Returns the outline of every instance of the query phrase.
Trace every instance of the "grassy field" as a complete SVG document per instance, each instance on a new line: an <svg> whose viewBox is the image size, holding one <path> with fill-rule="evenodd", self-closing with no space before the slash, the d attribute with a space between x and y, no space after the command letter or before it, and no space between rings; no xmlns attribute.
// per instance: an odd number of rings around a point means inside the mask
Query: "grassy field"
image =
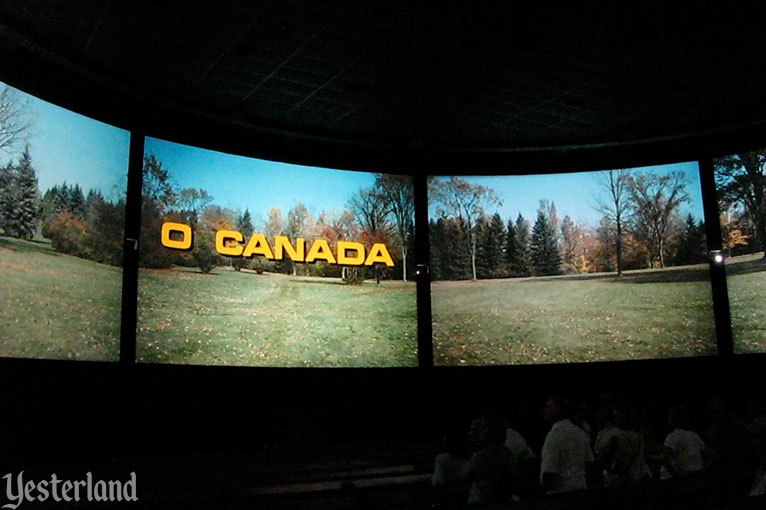
<svg viewBox="0 0 766 510"><path fill-rule="evenodd" d="M228 268L217 268L211 275L202 274L196 269L175 268L170 270L141 270L139 280L139 314L137 344L139 362L264 366L417 366L416 296L414 283L385 281L378 285L368 282L360 286L345 285L338 279L302 277L268 274L258 275L250 271L236 272Z"/></svg>
<svg viewBox="0 0 766 510"><path fill-rule="evenodd" d="M47 243L23 241L0 236L0 356L58 359L101 360L117 361L119 357L122 273L120 269L57 253Z"/></svg>
<svg viewBox="0 0 766 510"><path fill-rule="evenodd" d="M218 269L206 276L193 269L178 268L169 270L142 270L139 283L138 360L152 362L265 366L413 366L417 364L416 300L413 283L389 282L351 287L333 279L305 278ZM684 356L716 353L707 265L652 271L634 271L619 280L612 275L591 275L466 282L435 282L432 286L435 364L440 365L466 365L584 361ZM117 361L119 354L120 309L122 270L56 252L47 243L22 241L0 236L0 356ZM766 352L766 264L759 254L727 259L728 283L736 352Z"/></svg>
<svg viewBox="0 0 766 510"><path fill-rule="evenodd" d="M726 260L727 274L727 286L729 295L731 316L735 353L745 353L766 352L766 264L762 252L757 254L729 258Z"/></svg>
<svg viewBox="0 0 766 510"><path fill-rule="evenodd" d="M619 279L612 274L456 282L436 282L432 284L434 362L438 365L475 365L549 363L687 356L717 353L710 284L707 264L661 270L631 271Z"/></svg>

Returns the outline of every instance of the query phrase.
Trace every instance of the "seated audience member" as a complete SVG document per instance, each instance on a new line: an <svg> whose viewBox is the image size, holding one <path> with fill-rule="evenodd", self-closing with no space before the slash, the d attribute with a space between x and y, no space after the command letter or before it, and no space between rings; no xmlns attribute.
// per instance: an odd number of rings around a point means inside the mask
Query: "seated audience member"
<svg viewBox="0 0 766 510"><path fill-rule="evenodd" d="M516 412L507 413L505 423L506 428L505 437L505 445L512 453L517 472L516 480L517 484L517 494L532 493L537 491L537 480L539 469L539 459L532 450L523 436L517 429L516 425L520 421Z"/></svg>
<svg viewBox="0 0 766 510"><path fill-rule="evenodd" d="M444 435L444 451L435 457L432 484L436 490L436 496L442 507L455 508L462 506L465 502L467 491L467 487L462 478L467 460L465 456L465 444L464 433L456 430L451 430Z"/></svg>
<svg viewBox="0 0 766 510"><path fill-rule="evenodd" d="M505 433L505 445L512 453L517 464L522 464L534 459L535 455L522 435L516 429L514 416L512 413L508 413L505 418L505 424L506 428Z"/></svg>
<svg viewBox="0 0 766 510"><path fill-rule="evenodd" d="M516 468L512 452L504 446L505 430L502 420L494 415L475 420L471 427L471 436L474 442L475 451L467 462L463 471L462 477L465 482L470 484L468 499L468 504L489 504L506 503L513 496L514 482Z"/></svg>
<svg viewBox="0 0 766 510"><path fill-rule="evenodd" d="M670 409L669 414L669 424L673 429L665 438L662 454L662 466L660 474L661 479L686 477L703 474L705 470L705 459L708 455L708 450L704 442L698 434L688 429L689 425L689 415L687 409L682 406L677 406Z"/></svg>
<svg viewBox="0 0 766 510"><path fill-rule="evenodd" d="M553 397L546 402L544 410L544 421L552 426L545 439L541 454L541 461L540 480L543 492L548 493L555 493L587 489L586 475L587 465L594 461L588 434L568 419L568 403L563 397Z"/></svg>
<svg viewBox="0 0 766 510"><path fill-rule="evenodd" d="M617 434L618 428L615 424L613 416L614 412L614 405L609 405L608 407L604 407L598 410L596 421L599 427L593 445L593 451L596 457L598 457L600 452L607 446L612 438Z"/></svg>
<svg viewBox="0 0 766 510"><path fill-rule="evenodd" d="M467 460L464 455L464 441L460 441L460 434L456 431L449 431L444 438L444 451L435 457L434 468L434 473L432 483L435 486L445 486L456 485L460 483L460 478Z"/></svg>
<svg viewBox="0 0 766 510"><path fill-rule="evenodd" d="M632 425L633 417L632 410L627 404L614 405L613 414L613 425L610 429L608 440L603 437L601 443L597 443L595 450L597 462L604 470L604 487L619 487L638 484L645 480L651 479L651 473L644 459L644 447L642 435L634 430Z"/></svg>

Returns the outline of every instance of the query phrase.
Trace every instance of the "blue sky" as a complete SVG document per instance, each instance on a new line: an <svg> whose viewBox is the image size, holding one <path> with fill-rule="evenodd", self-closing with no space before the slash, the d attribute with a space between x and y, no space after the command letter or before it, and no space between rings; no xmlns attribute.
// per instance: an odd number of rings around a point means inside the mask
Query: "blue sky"
<svg viewBox="0 0 766 510"><path fill-rule="evenodd" d="M169 170L174 186L178 189L186 187L202 188L212 195L216 204L239 211L249 208L255 220L262 223L270 207L279 207L285 215L299 200L315 215L324 210L342 210L350 197L361 188L370 188L374 182L374 174L295 165L238 156L147 138L146 152L155 154ZM127 179L129 144L129 132L72 112L18 91L19 98L25 102L32 125L27 137L42 194L55 183L79 184L87 194L88 189L100 189L106 197L114 200L124 195ZM556 205L559 218L569 215L573 220L595 225L601 217L593 208L599 198L606 198L598 183L598 172L510 176L474 176L465 178L470 182L494 188L504 204L488 213L499 212L504 220L514 218L520 213L533 223L541 199L552 200ZM637 170L656 172L683 171L687 176L687 190L691 201L682 205L682 216L690 213L699 221L703 216L697 162L684 163L642 168ZM19 146L14 154L0 151L0 165L17 158L23 146ZM429 203L429 215L435 215L435 204Z"/></svg>
<svg viewBox="0 0 766 510"><path fill-rule="evenodd" d="M348 199L360 189L373 187L375 177L372 173L330 169L289 164L233 155L184 145L147 137L145 147L145 154L154 154L168 171L175 189L190 188L202 188L212 195L214 204L242 212L248 207L259 229L272 207L279 207L284 215L299 202L303 203L312 215L317 215L324 210L343 210Z"/></svg>
<svg viewBox="0 0 766 510"><path fill-rule="evenodd" d="M80 184L86 194L91 189L98 189L109 199L115 200L125 195L127 179L130 132L94 120L41 100L17 90L17 97L25 103L31 124L27 139L41 194L56 183ZM16 160L23 149L23 143L11 154L0 150L0 164L4 165L11 159ZM0 87L6 86L0 82Z"/></svg>
<svg viewBox="0 0 766 510"><path fill-rule="evenodd" d="M487 212L491 214L499 212L504 221L518 216L519 212L532 224L535 220L541 199L546 199L555 203L559 220L568 215L576 222L583 222L595 227L602 216L593 208L599 199L606 200L608 196L599 183L599 175L603 172L582 172L575 173L509 176L475 176L462 178L473 184L479 184L494 189L502 201L502 205ZM686 190L691 202L682 204L681 213L684 218L690 213L697 221L704 220L698 165L696 162L636 168L637 171L665 173L679 169L686 175L687 185ZM429 214L431 218L436 217L436 204L429 200Z"/></svg>

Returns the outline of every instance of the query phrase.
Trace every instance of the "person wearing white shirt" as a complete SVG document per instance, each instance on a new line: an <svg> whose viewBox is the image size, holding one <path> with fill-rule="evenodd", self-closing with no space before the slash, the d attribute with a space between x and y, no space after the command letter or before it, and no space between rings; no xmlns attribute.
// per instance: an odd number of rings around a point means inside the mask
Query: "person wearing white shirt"
<svg viewBox="0 0 766 510"><path fill-rule="evenodd" d="M586 474L586 466L595 460L591 449L588 435L580 428L572 423L567 417L567 401L561 397L553 397L546 402L544 410L546 423L553 423L544 442L541 454L541 463L540 480L543 492L550 494L578 490L587 489Z"/></svg>
<svg viewBox="0 0 766 510"><path fill-rule="evenodd" d="M660 473L660 479L684 477L703 473L705 468L704 458L709 453L705 444L698 434L688 429L689 416L685 407L679 406L671 409L669 413L669 424L675 429L666 436L663 447L663 463Z"/></svg>

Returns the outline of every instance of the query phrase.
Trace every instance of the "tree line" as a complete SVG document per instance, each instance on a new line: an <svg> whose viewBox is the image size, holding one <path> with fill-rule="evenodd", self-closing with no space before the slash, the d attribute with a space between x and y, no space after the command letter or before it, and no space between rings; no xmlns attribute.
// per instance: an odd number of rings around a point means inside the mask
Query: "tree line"
<svg viewBox="0 0 766 510"><path fill-rule="evenodd" d="M249 209L238 211L216 205L213 197L204 189L187 188L177 189L173 186L169 169L152 153L144 157L143 174L140 266L150 268L167 268L173 265L197 267L203 272L209 272L216 266L231 265L235 270L250 269L260 273L267 271L296 275L341 277L349 283L359 283L369 276L379 281L384 278L408 280L414 275L414 200L412 178L405 176L376 174L373 186L359 190L349 198L342 210L328 210L313 216L304 203L298 202L286 213L277 207L272 207L258 227ZM339 240L357 240L369 248L375 243L385 243L396 265L392 268L380 267L341 267L321 261L310 264L295 262L287 257L279 261L271 261L258 257L252 259L221 257L215 250L215 232L222 229L237 230L247 238L256 230L272 241L276 235L287 236L293 245L298 237L305 239L308 247L316 239L325 239L332 245ZM189 253L168 250L161 245L161 227L166 220L190 225L195 234L194 245Z"/></svg>
<svg viewBox="0 0 766 510"><path fill-rule="evenodd" d="M41 196L38 187L38 183L29 148L27 145L16 163L12 160L0 170L0 227L6 236L31 240L39 233L50 240L53 248L60 252L115 266L121 266L123 258L123 230L125 218L125 201L121 198L115 202L107 200L99 190L90 189L86 196L80 186L63 183L50 188Z"/></svg>
<svg viewBox="0 0 766 510"><path fill-rule="evenodd" d="M729 256L753 253L763 251L766 258L766 148L755 151L735 154L714 160L715 177L718 196L722 238L722 246Z"/></svg>
<svg viewBox="0 0 766 510"><path fill-rule="evenodd" d="M683 172L674 171L663 174L628 170L614 170L598 174L598 186L602 192L592 207L602 215L598 225L577 223L568 215L559 221L555 203L542 199L533 224L520 213L514 218L503 219L499 213L490 214L486 212L503 204L495 190L455 177L429 182L429 193L436 208L436 217L429 220L431 244L431 273L434 280L450 280L539 276L595 272L617 272L620 276L625 269L653 268L700 263L706 261L706 244L704 224L695 220L690 214L683 220L680 214L680 205L689 201Z"/></svg>

